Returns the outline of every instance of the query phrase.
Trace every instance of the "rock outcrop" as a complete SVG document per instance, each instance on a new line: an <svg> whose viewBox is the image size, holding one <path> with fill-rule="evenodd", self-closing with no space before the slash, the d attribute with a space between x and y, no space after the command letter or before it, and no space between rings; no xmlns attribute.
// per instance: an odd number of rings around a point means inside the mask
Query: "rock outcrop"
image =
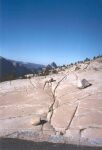
<svg viewBox="0 0 102 150"><path fill-rule="evenodd" d="M53 74L49 76L43 77L45 76L33 77L30 79L20 79L12 81L8 81L0 83L0 137L8 137L24 139L35 141L44 141L62 143L71 143L83 145L98 146L102 146L102 71L100 65L102 64L99 62L97 66L98 71L94 69L88 69L88 66L84 69L72 70L69 68L57 74ZM43 89L45 81L49 81L50 77L51 78L56 81L48 84ZM76 80L75 73L80 79L80 84L76 86ZM87 64L91 66L91 62ZM84 87L84 90L79 89ZM92 86L89 86L91 82Z"/></svg>

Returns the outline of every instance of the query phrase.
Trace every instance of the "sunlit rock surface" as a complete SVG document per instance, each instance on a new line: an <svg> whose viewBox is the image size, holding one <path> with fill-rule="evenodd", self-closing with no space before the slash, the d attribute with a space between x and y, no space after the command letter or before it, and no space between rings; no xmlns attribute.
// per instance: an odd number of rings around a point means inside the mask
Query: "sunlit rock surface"
<svg viewBox="0 0 102 150"><path fill-rule="evenodd" d="M46 76L48 77L34 77L30 79L21 79L10 81L0 83L0 137L7 137L18 138L36 141L45 141L61 143L71 143L96 146L102 146L102 62L98 60L94 60L88 64L80 64L80 68L76 70L75 67L70 68L57 74ZM76 75L81 79L86 79L92 85L84 89L77 88L77 82ZM42 120L36 126L30 121L35 118L39 118ZM51 78L52 76L55 81L48 84L44 87L45 82Z"/></svg>

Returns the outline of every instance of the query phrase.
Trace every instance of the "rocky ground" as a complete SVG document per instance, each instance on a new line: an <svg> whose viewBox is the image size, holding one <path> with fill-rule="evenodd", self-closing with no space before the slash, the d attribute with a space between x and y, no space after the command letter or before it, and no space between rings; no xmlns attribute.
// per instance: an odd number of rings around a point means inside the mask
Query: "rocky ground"
<svg viewBox="0 0 102 150"><path fill-rule="evenodd" d="M44 141L52 142L57 143L70 143L84 145L98 146L102 146L102 59L98 59L87 63L83 63L60 72L57 74L53 74L46 77L43 76L39 77L34 77L30 79L21 79L10 81L0 83L0 138L14 138L30 140L39 142ZM86 79L92 85L82 89L78 88L78 81L82 79ZM46 83L52 77L55 81L51 83Z"/></svg>

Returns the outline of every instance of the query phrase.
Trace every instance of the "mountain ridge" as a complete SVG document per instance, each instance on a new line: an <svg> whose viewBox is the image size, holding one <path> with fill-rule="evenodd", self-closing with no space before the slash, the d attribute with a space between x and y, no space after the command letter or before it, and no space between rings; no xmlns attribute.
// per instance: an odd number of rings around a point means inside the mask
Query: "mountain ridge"
<svg viewBox="0 0 102 150"><path fill-rule="evenodd" d="M52 63L45 66L45 65L33 63L20 61L13 60L4 58L5 57L0 56L0 81L11 80L16 78L23 77L27 74L39 74L37 73L42 72L42 69L45 68L54 69L52 68L57 68L57 66L55 62L52 62Z"/></svg>

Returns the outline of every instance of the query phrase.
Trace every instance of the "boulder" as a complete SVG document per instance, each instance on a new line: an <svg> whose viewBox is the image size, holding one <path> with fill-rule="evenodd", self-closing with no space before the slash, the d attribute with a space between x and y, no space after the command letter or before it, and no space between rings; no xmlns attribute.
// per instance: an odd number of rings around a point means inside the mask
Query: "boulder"
<svg viewBox="0 0 102 150"><path fill-rule="evenodd" d="M79 89L83 89L90 86L91 84L85 79L80 79L82 80L78 79L77 82L77 86Z"/></svg>
<svg viewBox="0 0 102 150"><path fill-rule="evenodd" d="M31 120L31 124L35 126L39 125L41 122L41 118L38 116L34 116Z"/></svg>

